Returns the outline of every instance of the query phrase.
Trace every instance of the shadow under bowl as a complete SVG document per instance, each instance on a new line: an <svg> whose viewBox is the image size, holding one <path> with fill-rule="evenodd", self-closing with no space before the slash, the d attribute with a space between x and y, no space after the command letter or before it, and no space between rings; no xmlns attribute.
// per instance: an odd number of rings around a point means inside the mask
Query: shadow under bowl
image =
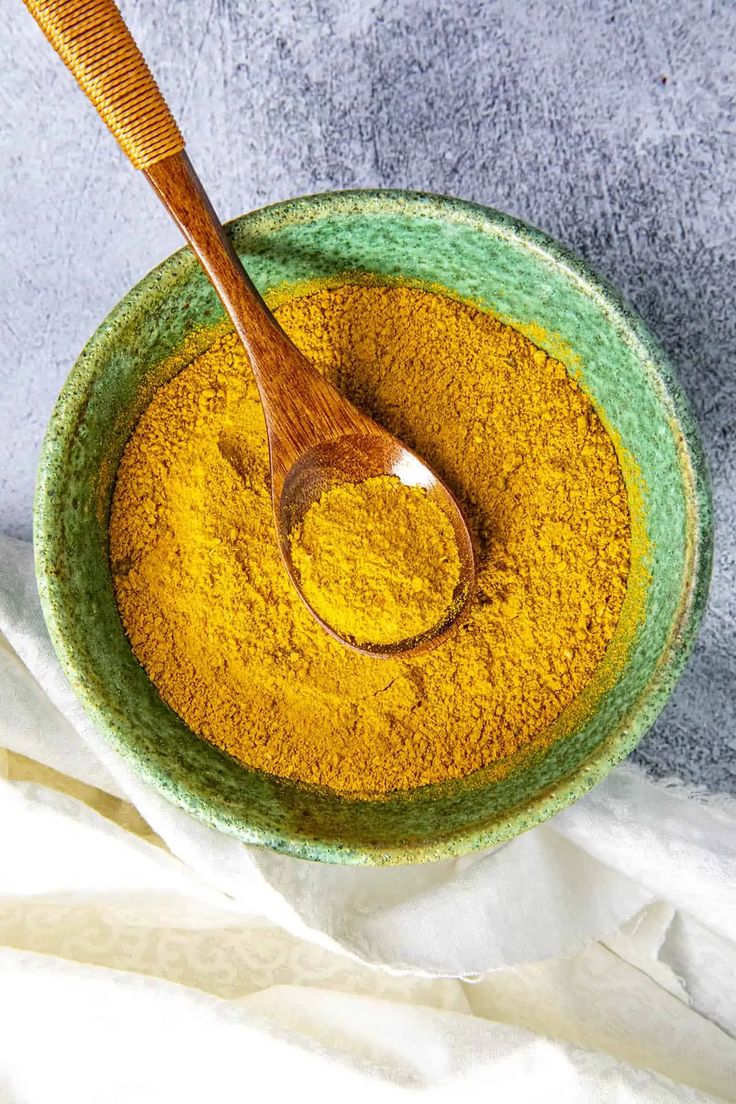
<svg viewBox="0 0 736 1104"><path fill-rule="evenodd" d="M227 230L258 288L266 294L315 282L396 281L432 288L491 311L566 364L593 402L617 444L641 536L640 595L627 594L626 603L640 602L636 630L613 677L605 665L616 652L615 636L597 678L540 739L497 769L377 800L350 799L244 767L196 735L163 701L130 649L116 606L108 558L107 523L117 466L126 442L156 388L166 381L165 365L190 333L220 322L223 309L191 253L183 249L155 269L112 311L81 354L57 402L44 443L35 502L34 537L39 591L51 639L76 695L118 753L167 799L238 839L304 858L341 863L384 864L434 860L501 843L548 818L586 792L631 751L661 711L690 652L706 600L712 551L712 512L707 474L694 422L664 352L630 308L578 258L536 229L494 210L439 196L393 191L358 191L298 198L232 221Z"/></svg>

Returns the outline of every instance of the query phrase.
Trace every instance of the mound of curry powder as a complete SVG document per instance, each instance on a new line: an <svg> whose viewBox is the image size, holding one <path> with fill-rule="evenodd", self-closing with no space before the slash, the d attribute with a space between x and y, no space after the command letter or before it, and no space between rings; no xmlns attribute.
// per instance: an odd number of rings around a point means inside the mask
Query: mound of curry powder
<svg viewBox="0 0 736 1104"><path fill-rule="evenodd" d="M282 566L273 530L266 435L259 399L244 353L233 334L222 335L155 394L126 447L118 472L110 523L110 552L117 604L133 650L163 698L194 731L248 765L344 793L378 795L465 775L503 759L535 740L590 681L614 633L624 599L632 551L627 493L613 444L586 395L560 364L493 316L440 295L416 288L348 285L289 299L276 312L282 326L308 357L357 404L425 458L461 498L479 548L478 590L469 617L447 641L428 654L406 659L377 659L359 654L333 640L305 610Z"/></svg>

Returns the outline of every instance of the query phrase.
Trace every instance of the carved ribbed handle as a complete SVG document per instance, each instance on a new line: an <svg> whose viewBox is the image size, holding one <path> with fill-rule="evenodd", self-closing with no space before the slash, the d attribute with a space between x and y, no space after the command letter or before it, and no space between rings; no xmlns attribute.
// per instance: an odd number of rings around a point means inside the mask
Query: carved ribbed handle
<svg viewBox="0 0 736 1104"><path fill-rule="evenodd" d="M183 149L185 144L178 127L143 57L113 0L24 0L25 4L95 107L134 166L139 169L146 169Z"/></svg>

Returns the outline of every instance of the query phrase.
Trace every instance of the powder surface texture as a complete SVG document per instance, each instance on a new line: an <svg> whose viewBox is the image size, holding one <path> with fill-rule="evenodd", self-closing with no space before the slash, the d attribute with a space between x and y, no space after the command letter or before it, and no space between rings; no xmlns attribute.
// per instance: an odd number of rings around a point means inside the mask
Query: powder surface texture
<svg viewBox="0 0 736 1104"><path fill-rule="evenodd" d="M442 646L418 658L381 660L361 655L331 639L303 607L279 559L271 514L267 441L260 403L244 354L233 334L223 335L157 392L124 450L112 505L109 549L118 606L134 651L165 700L193 730L250 766L347 793L377 795L469 774L528 745L572 702L595 673L616 626L627 585L631 541L626 490L614 446L585 394L561 365L490 314L422 289L353 285L319 291L286 301L277 311L280 322L305 354L361 408L379 420L428 461L461 499L479 548L478 592L467 619Z"/></svg>
<svg viewBox="0 0 736 1104"><path fill-rule="evenodd" d="M302 521L290 535L292 561L298 572L303 592L315 612L340 635L359 644L393 644L416 637L440 625L452 611L462 568L452 524L446 514L422 487L405 485L396 476L377 476L358 483L332 486L308 509Z"/></svg>

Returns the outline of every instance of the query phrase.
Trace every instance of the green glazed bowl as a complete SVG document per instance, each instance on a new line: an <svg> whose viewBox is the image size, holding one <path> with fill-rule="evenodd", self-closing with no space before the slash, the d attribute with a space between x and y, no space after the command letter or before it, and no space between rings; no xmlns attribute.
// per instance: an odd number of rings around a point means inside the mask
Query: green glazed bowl
<svg viewBox="0 0 736 1104"><path fill-rule="evenodd" d="M598 679L583 705L574 702L537 743L499 770L376 800L347 799L244 767L194 734L162 701L129 647L115 604L107 553L107 520L117 464L136 421L167 372L164 364L188 334L222 319L220 304L189 250L182 250L155 269L111 312L80 356L57 402L43 447L35 506L35 549L39 589L49 632L66 674L84 707L120 755L169 800L237 839L305 858L342 863L385 864L435 860L502 842L555 814L587 791L631 751L662 709L692 647L706 598L711 563L712 517L707 472L691 415L664 352L618 294L565 249L540 232L501 213L460 201L418 193L367 191L325 194L281 203L233 221L228 233L261 292L282 295L309 282L400 281L430 287L493 311L568 365L595 404L619 449L646 552L639 563L640 609L636 630L613 677Z"/></svg>

